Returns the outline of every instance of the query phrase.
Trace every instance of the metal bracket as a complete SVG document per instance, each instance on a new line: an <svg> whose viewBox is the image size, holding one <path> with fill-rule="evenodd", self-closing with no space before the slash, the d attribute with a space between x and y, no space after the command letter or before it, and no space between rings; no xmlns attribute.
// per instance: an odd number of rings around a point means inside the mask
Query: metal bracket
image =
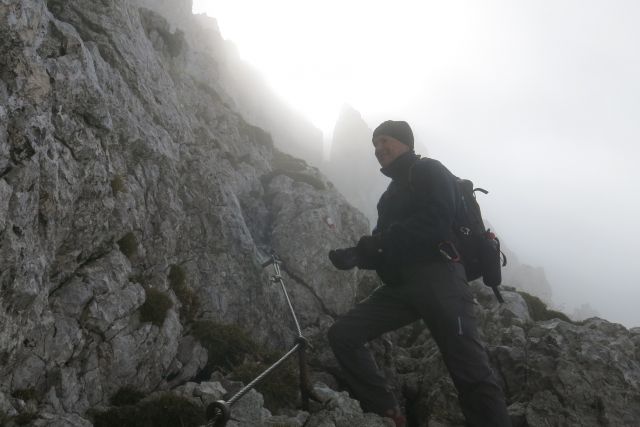
<svg viewBox="0 0 640 427"><path fill-rule="evenodd" d="M207 407L206 413L207 419L212 420L206 424L206 427L225 427L231 416L231 412L230 407L225 401L219 400L212 403Z"/></svg>

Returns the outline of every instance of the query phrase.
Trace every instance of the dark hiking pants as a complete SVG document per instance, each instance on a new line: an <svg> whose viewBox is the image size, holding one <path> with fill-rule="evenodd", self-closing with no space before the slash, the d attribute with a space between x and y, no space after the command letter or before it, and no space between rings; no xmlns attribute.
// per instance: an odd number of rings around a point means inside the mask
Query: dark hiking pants
<svg viewBox="0 0 640 427"><path fill-rule="evenodd" d="M347 383L365 411L379 413L398 405L388 388L386 381L379 371L371 354L364 346L368 341L420 319L424 320L440 350L446 366L457 389L460 401L468 426L485 426L498 427L510 425L502 390L496 380L483 345L479 338L474 313L474 302L461 265L441 262L422 266L407 274L401 286L383 286L375 290L371 295L334 323L329 330L328 337L334 353L344 373Z"/></svg>

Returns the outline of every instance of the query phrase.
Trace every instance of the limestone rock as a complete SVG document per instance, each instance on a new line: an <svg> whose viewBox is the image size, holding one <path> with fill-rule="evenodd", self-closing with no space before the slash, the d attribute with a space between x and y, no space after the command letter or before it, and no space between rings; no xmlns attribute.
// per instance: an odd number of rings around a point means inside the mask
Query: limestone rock
<svg viewBox="0 0 640 427"><path fill-rule="evenodd" d="M364 220L314 168L275 149L270 134L247 123L229 103L230 96L215 79L214 58L199 62L187 37L158 14L125 0L97 3L89 1L6 0L0 4L0 276L1 290L0 375L5 396L19 390L33 390L44 415L51 408L61 414L80 413L104 404L125 385L146 393L175 386L196 376L206 361L206 350L189 335L189 322L201 319L240 324L260 343L277 350L291 346L295 333L282 292L268 280L271 273L260 266L274 248L283 258L287 285L306 329L323 339L327 317L346 310L355 299L358 273L338 274L325 259L330 248L352 244L366 226ZM151 289L169 302L160 319L152 323L142 316ZM178 286L169 275L177 265L185 278ZM317 236L329 232L332 237L318 240ZM178 3L163 2L168 11ZM195 19L188 12L179 19Z"/></svg>
<svg viewBox="0 0 640 427"><path fill-rule="evenodd" d="M640 365L637 335L621 326L596 318L580 323L570 323L559 319L535 322L523 311L521 298L513 291L503 290L504 307L488 298L492 291L473 285L476 298L482 305L477 308L477 314L492 363L505 391L514 425L542 426L549 425L631 425L640 413ZM403 343L402 331L395 337L400 346L392 351L404 359L401 365L395 365L395 375L401 377L407 400L407 408L419 422L436 421L442 425L460 425L463 421L454 388L428 331L425 331L412 341ZM606 392L593 384L606 385ZM413 355L413 364L406 360Z"/></svg>
<svg viewBox="0 0 640 427"><path fill-rule="evenodd" d="M173 389L172 393L185 398L196 401L199 406L207 407L210 404L223 398L227 392L220 382L200 382L202 383L187 382L187 383Z"/></svg>
<svg viewBox="0 0 640 427"><path fill-rule="evenodd" d="M390 419L382 418L376 415L369 413L363 413L357 401L353 399L345 392L337 392L320 383L315 385L314 389L319 396L324 402L325 409L312 414L305 425L312 427L330 426L341 427L369 427L382 426L390 427L394 424Z"/></svg>
<svg viewBox="0 0 640 427"><path fill-rule="evenodd" d="M138 5L151 10L166 18L164 34L181 33L190 46L184 54L188 61L184 66L188 69L190 74L197 75L199 81L204 81L218 92L222 99L244 118L247 122L267 130L272 136L276 147L317 166L322 163L323 134L297 111L282 101L260 74L251 66L242 60L238 51L232 41L224 39L214 18L204 15L191 15L192 0L134 0Z"/></svg>

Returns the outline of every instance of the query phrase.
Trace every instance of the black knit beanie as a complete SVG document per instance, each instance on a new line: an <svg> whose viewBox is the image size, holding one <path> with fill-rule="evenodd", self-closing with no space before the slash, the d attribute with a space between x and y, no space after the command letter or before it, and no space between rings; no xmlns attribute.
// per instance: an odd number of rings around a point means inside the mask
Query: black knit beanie
<svg viewBox="0 0 640 427"><path fill-rule="evenodd" d="M413 149L414 147L414 138L413 133L409 125L406 121L399 121L387 120L382 123L374 130L372 139L380 135L386 135L394 138Z"/></svg>

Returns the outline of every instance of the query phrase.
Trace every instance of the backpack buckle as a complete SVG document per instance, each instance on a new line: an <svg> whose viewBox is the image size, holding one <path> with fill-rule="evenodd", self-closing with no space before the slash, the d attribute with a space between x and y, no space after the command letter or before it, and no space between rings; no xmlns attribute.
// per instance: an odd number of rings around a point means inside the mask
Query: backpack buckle
<svg viewBox="0 0 640 427"><path fill-rule="evenodd" d="M470 228L465 226L461 226L459 229L461 233L465 236L469 236L471 234L471 230Z"/></svg>
<svg viewBox="0 0 640 427"><path fill-rule="evenodd" d="M451 241L443 241L438 244L438 249L441 254L447 261L454 262L460 262L461 258L460 255L455 246Z"/></svg>

